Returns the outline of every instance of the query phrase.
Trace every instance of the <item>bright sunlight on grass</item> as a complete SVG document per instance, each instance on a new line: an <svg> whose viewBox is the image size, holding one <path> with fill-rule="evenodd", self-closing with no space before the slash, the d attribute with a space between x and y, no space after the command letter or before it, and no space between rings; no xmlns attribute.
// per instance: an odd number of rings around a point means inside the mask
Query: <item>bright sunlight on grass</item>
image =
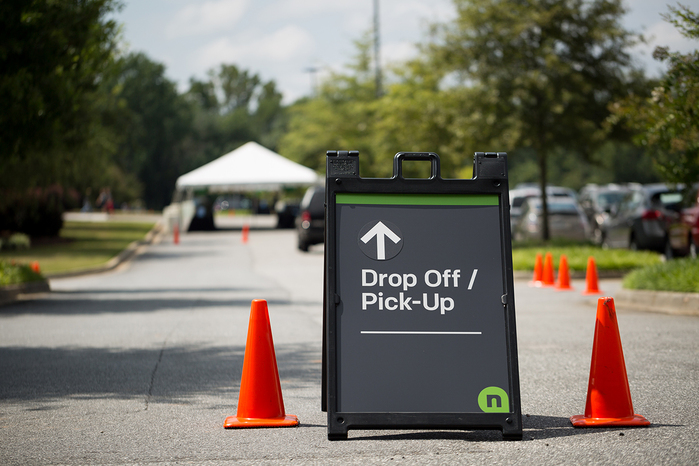
<svg viewBox="0 0 699 466"><path fill-rule="evenodd" d="M657 264L633 271L624 278L623 287L630 289L638 289L683 292L699 292L699 260L686 258L684 259L679 259Z"/></svg>
<svg viewBox="0 0 699 466"><path fill-rule="evenodd" d="M515 244L513 248L513 270L533 270L537 253L545 254L550 251L553 257L554 267L557 267L562 254L567 256L568 264L571 270L586 271L588 257L594 257L598 270L605 270L626 271L659 263L662 257L657 253L646 251L633 251L625 249L605 249L589 245L562 245L554 244L550 246L538 245L520 245Z"/></svg>
<svg viewBox="0 0 699 466"><path fill-rule="evenodd" d="M48 274L78 270L103 265L122 251L133 241L140 240L153 228L154 223L101 222L97 223L79 222L65 222L64 226L60 233L60 237L52 240L34 240L30 249L17 251L0 251L0 259L7 261L15 260L17 263L28 264L33 261L38 261L43 274Z"/></svg>

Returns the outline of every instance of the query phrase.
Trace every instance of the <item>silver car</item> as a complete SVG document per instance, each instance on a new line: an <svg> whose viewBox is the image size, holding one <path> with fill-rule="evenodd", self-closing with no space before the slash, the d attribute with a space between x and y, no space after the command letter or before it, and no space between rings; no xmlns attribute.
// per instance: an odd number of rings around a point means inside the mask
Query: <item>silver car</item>
<svg viewBox="0 0 699 466"><path fill-rule="evenodd" d="M582 242L588 238L590 233L590 226L584 213L575 199L568 197L548 197L547 201L549 217L549 227L550 239L559 238ZM513 235L515 240L542 239L543 223L542 201L540 197L531 197L526 199L522 205L521 216Z"/></svg>
<svg viewBox="0 0 699 466"><path fill-rule="evenodd" d="M509 191L510 211L510 216L511 232L515 232L522 215L522 206L527 199L541 196L541 189L534 184L528 183L518 185ZM554 197L560 197L576 199L576 194L572 189L556 186L547 186L547 195L549 198Z"/></svg>

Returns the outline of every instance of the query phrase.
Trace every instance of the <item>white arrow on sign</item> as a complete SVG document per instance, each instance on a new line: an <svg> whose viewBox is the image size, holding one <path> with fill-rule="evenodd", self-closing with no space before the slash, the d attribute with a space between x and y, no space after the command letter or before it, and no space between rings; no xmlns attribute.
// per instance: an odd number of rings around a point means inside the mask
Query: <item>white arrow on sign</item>
<svg viewBox="0 0 699 466"><path fill-rule="evenodd" d="M360 238L362 242L366 244L374 237L376 237L377 243L377 260L385 260L385 241L387 236L393 243L397 244L402 239L391 230L383 223L380 220L376 225L369 230L365 235Z"/></svg>

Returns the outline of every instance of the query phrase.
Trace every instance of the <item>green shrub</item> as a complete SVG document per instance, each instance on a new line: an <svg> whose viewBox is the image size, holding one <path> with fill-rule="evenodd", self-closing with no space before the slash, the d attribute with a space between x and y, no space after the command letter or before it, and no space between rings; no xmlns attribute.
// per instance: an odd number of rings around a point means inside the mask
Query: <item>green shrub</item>
<svg viewBox="0 0 699 466"><path fill-rule="evenodd" d="M31 241L28 235L21 233L14 233L4 240L0 242L0 250L24 250L29 249L31 245Z"/></svg>
<svg viewBox="0 0 699 466"><path fill-rule="evenodd" d="M699 292L699 260L693 259L677 259L638 269L630 273L623 279L623 288L663 291L688 292Z"/></svg>
<svg viewBox="0 0 699 466"><path fill-rule="evenodd" d="M38 281L43 279L42 275L34 272L29 265L19 264L14 264L11 262L0 260L0 286L3 286L27 282Z"/></svg>

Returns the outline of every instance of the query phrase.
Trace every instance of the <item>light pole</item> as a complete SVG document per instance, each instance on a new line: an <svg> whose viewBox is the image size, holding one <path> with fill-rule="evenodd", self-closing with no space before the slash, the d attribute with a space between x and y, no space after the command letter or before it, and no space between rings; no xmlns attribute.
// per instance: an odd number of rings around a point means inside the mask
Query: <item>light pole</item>
<svg viewBox="0 0 699 466"><path fill-rule="evenodd" d="M375 75L376 97L379 98L382 94L382 81L380 59L380 32L379 9L379 0L373 0L374 38L374 49L375 71Z"/></svg>
<svg viewBox="0 0 699 466"><path fill-rule="evenodd" d="M307 67L304 71L308 73L309 73L310 79L311 91L311 95L313 96L317 95L317 73L320 69L316 67Z"/></svg>

